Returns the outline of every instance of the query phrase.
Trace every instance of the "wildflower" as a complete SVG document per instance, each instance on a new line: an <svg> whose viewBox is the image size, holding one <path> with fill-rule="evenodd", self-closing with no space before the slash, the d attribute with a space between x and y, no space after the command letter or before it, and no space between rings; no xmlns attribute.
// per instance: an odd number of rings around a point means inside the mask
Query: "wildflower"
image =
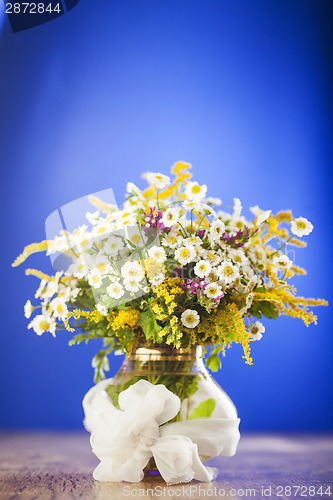
<svg viewBox="0 0 333 500"><path fill-rule="evenodd" d="M282 254L283 255L276 255L273 259L272 261L275 266L281 269L291 269L293 264L293 263L287 256Z"/></svg>
<svg viewBox="0 0 333 500"><path fill-rule="evenodd" d="M184 326L188 328L194 328L198 325L200 321L200 317L197 311L189 309L188 309L182 313L181 317L181 321Z"/></svg>
<svg viewBox="0 0 333 500"><path fill-rule="evenodd" d="M164 189L168 186L170 185L170 178L167 176L163 174L150 172L147 172L141 176L146 179L149 184L157 188L158 189Z"/></svg>
<svg viewBox="0 0 333 500"><path fill-rule="evenodd" d="M32 305L30 300L28 300L25 305L24 308L24 314L27 319L29 319L30 318L32 313L34 309Z"/></svg>
<svg viewBox="0 0 333 500"><path fill-rule="evenodd" d="M124 294L125 293L123 288L122 285L118 282L114 282L110 284L106 289L108 293L111 298L117 299L121 298Z"/></svg>
<svg viewBox="0 0 333 500"><path fill-rule="evenodd" d="M162 273L158 274L153 275L155 276L149 276L149 278L151 285L155 287L159 285L164 281L165 277L166 276Z"/></svg>
<svg viewBox="0 0 333 500"><path fill-rule="evenodd" d="M138 282L134 280L130 280L126 279L124 281L124 285L126 289L127 290L131 292L137 292L139 289Z"/></svg>
<svg viewBox="0 0 333 500"><path fill-rule="evenodd" d="M168 208L163 214L162 219L162 221L165 227L170 227L177 223L179 218L179 213L176 209L172 208Z"/></svg>
<svg viewBox="0 0 333 500"><path fill-rule="evenodd" d="M201 202L206 195L207 191L207 186L205 185L200 186L197 182L188 182L185 189L185 194L188 200L192 201Z"/></svg>
<svg viewBox="0 0 333 500"><path fill-rule="evenodd" d="M291 232L295 235L300 237L311 233L313 229L313 227L312 223L305 218L303 216L291 221Z"/></svg>
<svg viewBox="0 0 333 500"><path fill-rule="evenodd" d="M263 222L267 220L271 213L271 210L265 210L267 211L262 210L256 205L257 206L250 207L250 211L256 216L256 225L258 226L262 224Z"/></svg>
<svg viewBox="0 0 333 500"><path fill-rule="evenodd" d="M64 297L57 297L51 301L50 304L51 309L55 318L63 320L67 317L68 309Z"/></svg>
<svg viewBox="0 0 333 500"><path fill-rule="evenodd" d="M230 284L234 282L239 276L239 271L237 267L231 263L226 261L219 265L217 269L217 273L220 279L226 284Z"/></svg>
<svg viewBox="0 0 333 500"><path fill-rule="evenodd" d="M88 283L94 288L100 288L102 285L103 278L101 274L95 269L94 269L89 273L88 278Z"/></svg>
<svg viewBox="0 0 333 500"><path fill-rule="evenodd" d="M185 211L195 211L199 212L201 209L201 203L197 201L194 200L194 201L186 199L182 204L182 208L183 207ZM180 220L179 222L182 224L187 221Z"/></svg>
<svg viewBox="0 0 333 500"><path fill-rule="evenodd" d="M239 218L241 214L242 208L241 202L240 199L236 198L234 198L233 215L234 218Z"/></svg>
<svg viewBox="0 0 333 500"><path fill-rule="evenodd" d="M215 299L223 296L223 292L221 286L216 283L209 283L205 288L204 292L206 296L212 299Z"/></svg>
<svg viewBox="0 0 333 500"><path fill-rule="evenodd" d="M248 264L248 260L243 250L239 249L233 249L228 252L228 257L232 259L232 261L240 266Z"/></svg>
<svg viewBox="0 0 333 500"><path fill-rule="evenodd" d="M108 255L112 257L117 255L119 251L123 248L124 248L124 244L120 236L112 235L108 235L108 236L103 246L103 251Z"/></svg>
<svg viewBox="0 0 333 500"><path fill-rule="evenodd" d="M209 274L211 270L211 265L208 261L202 260L201 260L195 265L194 270L195 273L198 277L203 278Z"/></svg>
<svg viewBox="0 0 333 500"><path fill-rule="evenodd" d="M177 249L175 253L175 257L178 262L183 266L193 261L196 256L196 252L194 246L192 245L187 245L189 246L184 246Z"/></svg>
<svg viewBox="0 0 333 500"><path fill-rule="evenodd" d="M99 254L93 259L92 263L93 269L94 267L94 272L101 275L102 276L108 273L110 269L110 262L106 256L101 254Z"/></svg>
<svg viewBox="0 0 333 500"><path fill-rule="evenodd" d="M126 186L126 189L127 193L131 194L137 197L141 197L142 196L142 192L141 191L134 183L130 182L128 182Z"/></svg>
<svg viewBox="0 0 333 500"><path fill-rule="evenodd" d="M163 238L162 243L162 245L165 246L172 248L174 248L178 245L181 240L181 237L178 236L177 233L171 231Z"/></svg>
<svg viewBox="0 0 333 500"><path fill-rule="evenodd" d="M222 200L220 198L214 197L208 197L203 201L208 204L218 206L222 205Z"/></svg>
<svg viewBox="0 0 333 500"><path fill-rule="evenodd" d="M216 241L220 239L221 235L225 232L225 225L222 220L218 219L216 219L212 224L210 228L209 233L210 238L212 241Z"/></svg>
<svg viewBox="0 0 333 500"><path fill-rule="evenodd" d="M92 213L90 212L86 212L85 216L88 221L93 225L96 225L100 217L100 213L98 210Z"/></svg>
<svg viewBox="0 0 333 500"><path fill-rule="evenodd" d="M166 256L165 250L160 246L152 246L148 251L149 256L153 258L156 261L160 263L166 262L165 261L167 257Z"/></svg>
<svg viewBox="0 0 333 500"><path fill-rule="evenodd" d="M45 312L42 314L37 316L29 323L28 328L28 330L32 328L37 335L42 335L44 332L49 331L55 338L56 323L55 319L51 317L50 313Z"/></svg>
<svg viewBox="0 0 333 500"><path fill-rule="evenodd" d="M106 316L108 311L107 310L106 306L102 305L103 304L98 303L96 306L97 311L101 313L104 316Z"/></svg>
<svg viewBox="0 0 333 500"><path fill-rule="evenodd" d="M144 275L144 272L142 267L140 263L136 261L128 261L122 266L121 270L121 274L123 278L129 280L133 280L139 282L143 279Z"/></svg>
<svg viewBox="0 0 333 500"><path fill-rule="evenodd" d="M260 321L256 321L254 325L250 328L250 332L252 336L252 340L260 340L262 337L262 333L266 332L265 331L265 328Z"/></svg>

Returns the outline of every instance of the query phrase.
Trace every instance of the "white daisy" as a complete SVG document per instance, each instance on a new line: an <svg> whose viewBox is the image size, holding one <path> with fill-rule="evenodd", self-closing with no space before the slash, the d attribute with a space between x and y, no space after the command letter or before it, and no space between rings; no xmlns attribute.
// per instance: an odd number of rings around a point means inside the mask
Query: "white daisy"
<svg viewBox="0 0 333 500"><path fill-rule="evenodd" d="M204 258L210 262L211 266L215 266L219 264L221 261L221 257L215 252L207 250L203 254Z"/></svg>
<svg viewBox="0 0 333 500"><path fill-rule="evenodd" d="M220 198L212 197L208 197L203 201L206 203L212 205L218 206L222 205L222 200Z"/></svg>
<svg viewBox="0 0 333 500"><path fill-rule="evenodd" d="M55 338L56 323L55 319L51 317L50 313L45 312L41 315L36 316L30 323L29 322L28 329L32 328L37 335L41 335L45 332L47 331L51 332Z"/></svg>
<svg viewBox="0 0 333 500"><path fill-rule="evenodd" d="M181 321L184 326L188 328L194 328L198 325L200 321L200 317L196 310L187 309L182 313L181 317Z"/></svg>
<svg viewBox="0 0 333 500"><path fill-rule="evenodd" d="M126 189L127 193L131 194L138 197L141 197L142 193L140 189L133 183L132 182L128 182L126 186Z"/></svg>
<svg viewBox="0 0 333 500"><path fill-rule="evenodd" d="M188 200L193 201L201 202L206 195L207 191L207 186L205 185L200 186L197 182L188 182L185 189L185 194Z"/></svg>
<svg viewBox="0 0 333 500"><path fill-rule="evenodd" d="M311 233L313 229L313 227L312 223L305 218L303 216L291 221L291 232L295 235L301 237L305 235L307 235Z"/></svg>
<svg viewBox="0 0 333 500"><path fill-rule="evenodd" d="M272 260L273 264L277 267L281 269L285 269L286 270L291 269L293 263L287 256L282 254L283 255L276 255Z"/></svg>
<svg viewBox="0 0 333 500"><path fill-rule="evenodd" d="M217 273L217 268L213 268L210 272L205 278L205 282L210 283L214 283L218 281L219 281L219 277Z"/></svg>
<svg viewBox="0 0 333 500"><path fill-rule="evenodd" d="M151 285L155 287L156 286L157 286L163 282L165 278L165 275L162 273L158 274L153 275L155 276L149 277L149 278Z"/></svg>
<svg viewBox="0 0 333 500"><path fill-rule="evenodd" d="M98 210L92 213L90 212L86 212L85 216L88 221L93 225L95 225L97 224L100 217L100 213Z"/></svg>
<svg viewBox="0 0 333 500"><path fill-rule="evenodd" d="M215 211L212 207L207 204L201 202L200 211L205 213L207 215L213 215L214 217L216 216L216 212Z"/></svg>
<svg viewBox="0 0 333 500"><path fill-rule="evenodd" d="M148 251L148 255L156 261L160 263L164 263L167 258L166 255L166 253L163 247L154 245L156 246L152 246Z"/></svg>
<svg viewBox="0 0 333 500"><path fill-rule="evenodd" d="M162 245L165 246L172 248L174 248L179 244L182 239L180 236L179 236L174 232L170 231L163 239L162 241Z"/></svg>
<svg viewBox="0 0 333 500"><path fill-rule="evenodd" d="M260 340L262 337L262 333L266 332L265 331L265 327L264 327L261 322L257 321L256 322L252 327L250 330L252 337L253 340Z"/></svg>
<svg viewBox="0 0 333 500"><path fill-rule="evenodd" d="M67 317L68 309L64 297L57 297L51 301L50 304L53 314L54 317L63 320Z"/></svg>
<svg viewBox="0 0 333 500"><path fill-rule="evenodd" d="M108 274L110 270L110 263L108 259L105 255L101 254L98 254L93 260L91 263L91 267L92 266L94 271L102 276Z"/></svg>
<svg viewBox="0 0 333 500"><path fill-rule="evenodd" d="M103 278L101 274L95 269L94 269L89 273L88 278L88 283L94 288L100 288L102 285Z"/></svg>
<svg viewBox="0 0 333 500"><path fill-rule="evenodd" d="M124 279L134 281L132 280L139 282L143 279L144 275L144 271L140 263L136 261L128 261L122 266L121 271L121 275L122 275Z"/></svg>
<svg viewBox="0 0 333 500"><path fill-rule="evenodd" d="M209 236L212 241L216 241L220 239L222 235L225 231L225 224L220 219L216 219L212 224L210 227L209 232Z"/></svg>
<svg viewBox="0 0 333 500"><path fill-rule="evenodd" d="M142 177L146 179L150 185L152 185L158 189L163 189L169 186L170 184L170 179L169 177L165 175L160 173L147 172L142 175Z"/></svg>
<svg viewBox="0 0 333 500"><path fill-rule="evenodd" d="M217 269L217 273L219 277L225 284L229 284L234 282L239 276L239 271L237 267L230 262L225 261L220 265L219 265Z"/></svg>
<svg viewBox="0 0 333 500"><path fill-rule="evenodd" d="M240 266L242 266L248 264L248 260L243 250L239 249L230 249L228 253L228 257L232 259L232 261Z"/></svg>
<svg viewBox="0 0 333 500"><path fill-rule="evenodd" d="M247 252L249 259L255 264L259 263L257 262L265 263L267 259L266 253L264 248L259 245L250 246Z"/></svg>
<svg viewBox="0 0 333 500"><path fill-rule="evenodd" d="M211 265L208 261L204 260L200 260L195 266L194 268L194 272L198 277L203 278L205 277L210 273L211 269Z"/></svg>
<svg viewBox="0 0 333 500"><path fill-rule="evenodd" d="M242 205L240 199L236 198L234 198L233 215L233 217L237 218L240 217L242 209Z"/></svg>
<svg viewBox="0 0 333 500"><path fill-rule="evenodd" d="M29 319L30 318L32 313L34 309L32 305L30 300L28 300L24 306L24 314L27 319Z"/></svg>
<svg viewBox="0 0 333 500"><path fill-rule="evenodd" d="M99 303L96 305L96 309L103 315L106 316L108 311L107 312L107 308L103 305Z"/></svg>
<svg viewBox="0 0 333 500"><path fill-rule="evenodd" d="M110 256L116 256L121 249L124 248L124 244L120 236L112 235L108 235L108 236L103 246L103 251Z"/></svg>
<svg viewBox="0 0 333 500"><path fill-rule="evenodd" d="M111 283L106 289L108 293L111 298L117 299L121 298L124 294L125 293L123 288L121 284L118 282L113 282L115 283Z"/></svg>
<svg viewBox="0 0 333 500"><path fill-rule="evenodd" d="M129 248L133 248L133 245L137 247L144 247L147 241L147 237L144 234L140 233L140 231L138 227L127 227L126 230L128 245Z"/></svg>
<svg viewBox="0 0 333 500"><path fill-rule="evenodd" d="M187 211L200 211L202 206L201 203L195 200L184 200L183 204L182 202L182 207ZM179 222L182 223L182 221Z"/></svg>
<svg viewBox="0 0 333 500"><path fill-rule="evenodd" d="M107 236L110 232L111 228L109 224L104 220L101 220L99 223L94 226L91 233L93 237L101 237L99 236L107 237Z"/></svg>
<svg viewBox="0 0 333 500"><path fill-rule="evenodd" d="M124 281L124 285L127 291L134 292L134 293L139 291L139 289L138 282L134 280L130 280L126 279Z"/></svg>
<svg viewBox="0 0 333 500"><path fill-rule="evenodd" d="M162 221L165 227L170 227L177 223L179 219L179 212L174 208L169 208L163 213L162 220Z"/></svg>
<svg viewBox="0 0 333 500"><path fill-rule="evenodd" d="M206 296L212 299L222 296L223 296L223 291L221 286L216 283L210 283L205 287L204 292Z"/></svg>
<svg viewBox="0 0 333 500"><path fill-rule="evenodd" d="M193 261L197 255L195 249L193 245L186 245L188 246L183 246L177 249L175 253L175 257L178 262L183 266Z"/></svg>
<svg viewBox="0 0 333 500"><path fill-rule="evenodd" d="M265 221L267 220L271 213L271 210L267 210L265 211L261 209L256 205L257 206L250 207L250 211L256 216L256 225L260 225Z"/></svg>

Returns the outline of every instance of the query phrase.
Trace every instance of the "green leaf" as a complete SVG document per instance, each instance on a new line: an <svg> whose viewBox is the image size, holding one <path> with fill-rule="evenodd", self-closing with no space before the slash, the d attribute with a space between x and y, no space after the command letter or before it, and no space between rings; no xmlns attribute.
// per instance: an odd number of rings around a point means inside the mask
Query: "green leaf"
<svg viewBox="0 0 333 500"><path fill-rule="evenodd" d="M216 401L212 398L211 398L204 401L197 406L192 412L189 417L189 419L208 418L210 417L215 407L216 403Z"/></svg>
<svg viewBox="0 0 333 500"><path fill-rule="evenodd" d="M274 304L268 301L261 301L260 304L260 309L263 315L268 318L271 319L276 319L278 316L277 312L275 310Z"/></svg>
<svg viewBox="0 0 333 500"><path fill-rule="evenodd" d="M139 325L141 325L147 340L153 337L155 341L160 338L158 334L162 329L162 327L158 325L157 320L156 322L156 317L152 309L148 309L147 311L143 312L139 315Z"/></svg>
<svg viewBox="0 0 333 500"><path fill-rule="evenodd" d="M221 367L221 362L219 357L218 354L214 353L215 354L211 354L206 360L206 364L208 368L214 372L218 371Z"/></svg>

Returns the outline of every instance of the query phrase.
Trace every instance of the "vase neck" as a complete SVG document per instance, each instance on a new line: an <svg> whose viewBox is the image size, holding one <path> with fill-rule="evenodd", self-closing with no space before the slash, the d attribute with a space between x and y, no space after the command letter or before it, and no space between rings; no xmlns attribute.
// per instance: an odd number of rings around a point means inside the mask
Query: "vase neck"
<svg viewBox="0 0 333 500"><path fill-rule="evenodd" d="M126 358L130 361L146 362L147 361L170 361L195 362L200 360L202 356L202 346L196 346L189 349L177 349L170 347L161 347L157 346L151 347L142 346L133 350L130 354L127 354Z"/></svg>

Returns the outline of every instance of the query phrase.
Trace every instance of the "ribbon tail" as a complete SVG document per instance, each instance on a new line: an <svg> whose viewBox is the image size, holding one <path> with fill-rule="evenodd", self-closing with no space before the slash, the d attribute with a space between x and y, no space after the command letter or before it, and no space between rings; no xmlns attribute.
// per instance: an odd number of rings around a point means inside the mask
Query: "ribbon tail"
<svg viewBox="0 0 333 500"><path fill-rule="evenodd" d="M156 465L161 475L167 484L176 484L185 482L189 482L193 479L204 482L210 482L214 477L214 470L210 468L206 468L202 463L199 458L197 445L185 436L174 435L176 436L169 436L161 437L150 448L155 460Z"/></svg>

